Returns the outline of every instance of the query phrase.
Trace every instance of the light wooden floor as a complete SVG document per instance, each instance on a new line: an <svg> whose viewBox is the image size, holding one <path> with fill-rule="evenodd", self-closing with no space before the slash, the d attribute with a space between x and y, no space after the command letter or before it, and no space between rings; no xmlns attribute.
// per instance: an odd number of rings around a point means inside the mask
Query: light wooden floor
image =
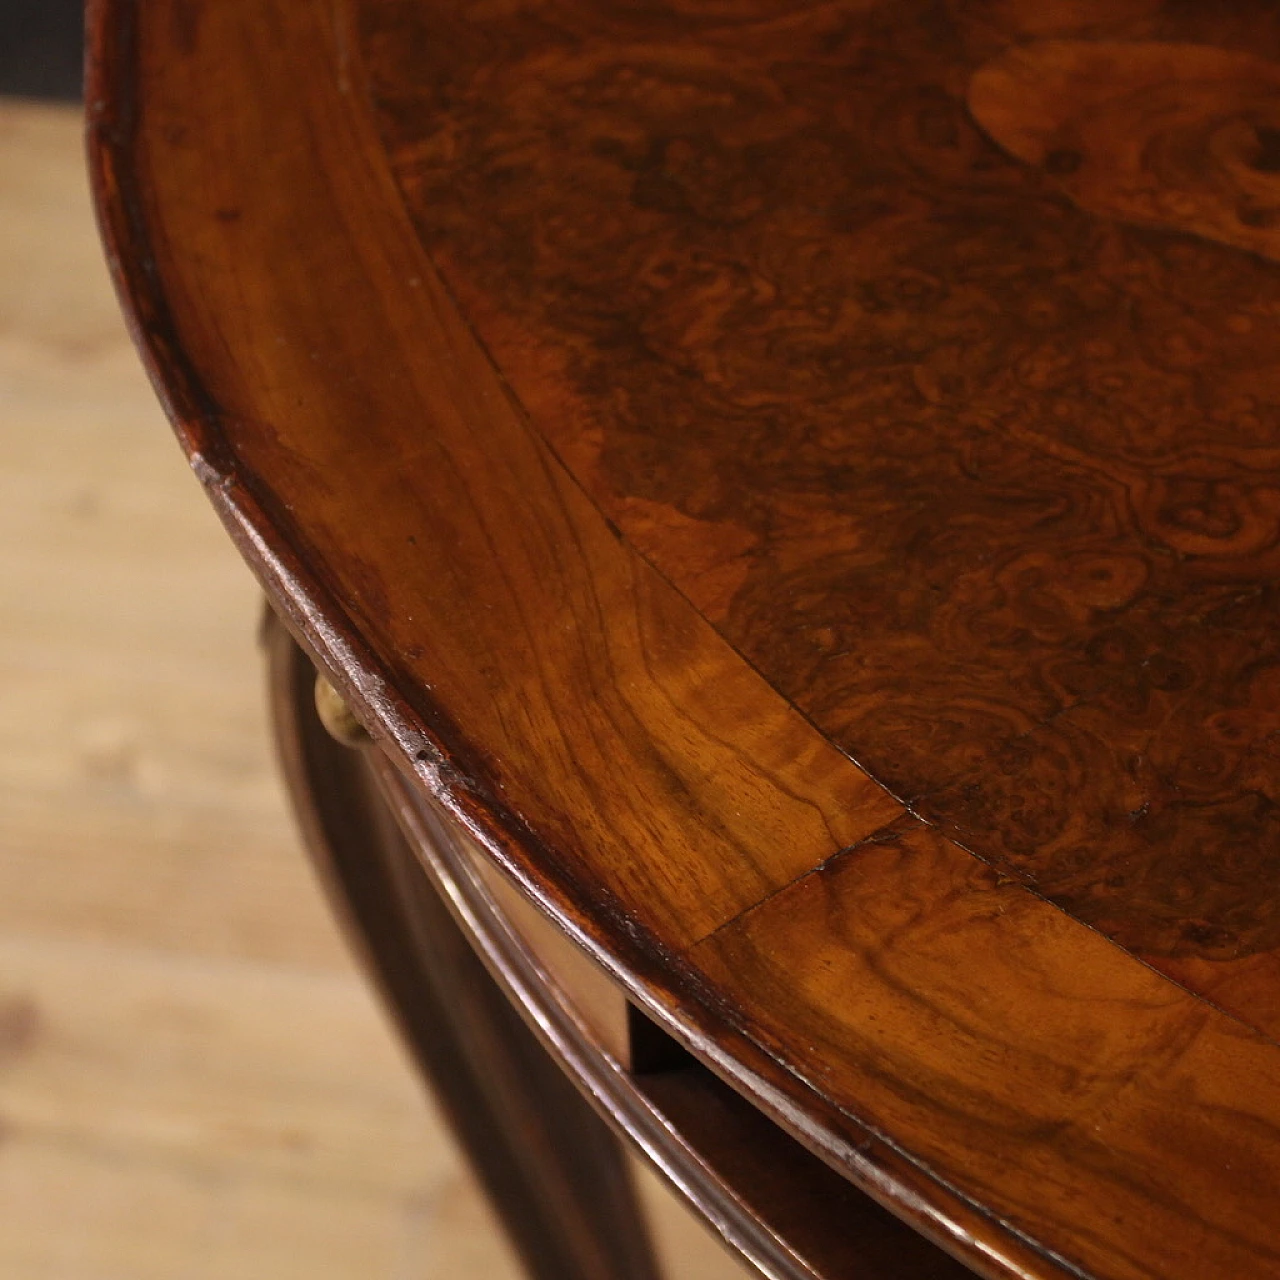
<svg viewBox="0 0 1280 1280"><path fill-rule="evenodd" d="M89 212L76 112L0 101L0 1280L510 1280L516 1272L472 1185L337 937L298 848L269 759L255 640L258 593L185 468L120 322ZM684 1259L670 1274L700 1280L741 1273L697 1226L664 1203L658 1212L663 1243Z"/></svg>

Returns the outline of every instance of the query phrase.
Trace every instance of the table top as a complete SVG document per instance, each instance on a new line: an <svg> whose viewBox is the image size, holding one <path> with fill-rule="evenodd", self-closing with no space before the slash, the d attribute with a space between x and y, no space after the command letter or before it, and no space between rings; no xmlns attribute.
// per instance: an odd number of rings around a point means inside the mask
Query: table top
<svg viewBox="0 0 1280 1280"><path fill-rule="evenodd" d="M295 0L99 0L92 10L91 144L103 230L140 343L199 476L271 596L401 764L668 1026L807 1144L985 1275L1238 1278L1280 1274L1280 589L1280 10L1262 0L1200 5L1158 0L338 0L326 7Z"/></svg>

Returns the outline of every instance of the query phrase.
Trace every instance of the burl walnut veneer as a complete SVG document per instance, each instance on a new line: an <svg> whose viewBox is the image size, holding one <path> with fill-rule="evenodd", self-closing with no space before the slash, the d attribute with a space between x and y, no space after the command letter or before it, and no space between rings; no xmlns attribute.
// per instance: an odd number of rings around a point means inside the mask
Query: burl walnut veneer
<svg viewBox="0 0 1280 1280"><path fill-rule="evenodd" d="M475 1080L553 1051L535 1098L567 1072L757 1267L774 1276L945 1276L967 1267L987 1277L1226 1280L1280 1276L1280 319L1280 6L1252 0L100 0L91 7L90 144L103 230L134 329L194 467L285 625L343 696L374 745L346 756L307 719L303 652L273 630L281 737L305 821L401 1018L532 1265L544 1275L652 1275L613 1136L570 1089L560 1101L574 1148L547 1157L562 1209L530 1207L540 1176L502 1180L541 1138L511 1131L512 1105L469 1095ZM541 927L593 974L581 990L538 947ZM432 1048L424 1018L506 1029ZM593 982L617 996L612 1032L576 1002ZM556 1263L547 1224L571 1202L582 1223ZM645 1065L638 1035L667 1048Z"/></svg>

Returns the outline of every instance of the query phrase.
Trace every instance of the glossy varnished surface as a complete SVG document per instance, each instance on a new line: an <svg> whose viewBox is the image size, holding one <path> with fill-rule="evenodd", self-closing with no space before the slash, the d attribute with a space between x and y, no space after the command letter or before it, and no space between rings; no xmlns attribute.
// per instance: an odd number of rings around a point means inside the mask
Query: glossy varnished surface
<svg viewBox="0 0 1280 1280"><path fill-rule="evenodd" d="M867 1110L891 1133L913 1129L916 1151L951 1175L978 1203L1001 1203L1003 1214L1035 1240L1060 1240L1068 1256L1104 1276L1272 1275L1280 1270L1280 1256L1269 1226L1280 1181L1280 1098L1273 1045L1244 1033L1231 1018L1192 1000L1142 965L1117 966L1113 947L940 836L909 821L883 838L841 856L696 947L694 956L711 980L738 993L743 1015L778 1057L848 1106ZM914 1132L913 1121L924 1105L932 1118L927 1132ZM1081 1170L1087 1171L1088 1201L1075 1199ZM1011 1181L1011 1167L1030 1175Z"/></svg>
<svg viewBox="0 0 1280 1280"><path fill-rule="evenodd" d="M1231 1278L1279 1271L1280 1101L1274 949L1271 562L1280 497L1272 358L1280 308L1269 227L1276 21L1264 5L785 4L464 6L451 0L316 7L294 0L110 3L96 14L95 165L107 236L150 363L210 494L273 597L381 742L679 1039L835 1166L987 1275Z"/></svg>
<svg viewBox="0 0 1280 1280"><path fill-rule="evenodd" d="M768 680L897 796L1088 923L1149 956L1240 958L1280 944L1280 861L1280 777L1271 738L1280 722L1280 615L1273 580L1280 563L1280 177L1280 22L1272 5L937 3L622 6L590 0L533 8L369 0L360 6L378 103L400 181L425 240L537 424L618 526Z"/></svg>

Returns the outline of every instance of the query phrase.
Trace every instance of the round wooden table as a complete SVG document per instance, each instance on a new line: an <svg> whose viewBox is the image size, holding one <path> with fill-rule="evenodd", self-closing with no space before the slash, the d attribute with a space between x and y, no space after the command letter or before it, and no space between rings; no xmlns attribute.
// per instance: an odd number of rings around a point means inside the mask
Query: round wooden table
<svg viewBox="0 0 1280 1280"><path fill-rule="evenodd" d="M99 0L91 6L90 147L104 235L135 332L195 470L280 617L267 628L281 745L304 827L357 937L533 1274L567 1280L655 1275L615 1133L652 1160L746 1260L771 1277L999 1277L1230 1280L1280 1275L1280 9L1261 0L218 0Z"/></svg>

